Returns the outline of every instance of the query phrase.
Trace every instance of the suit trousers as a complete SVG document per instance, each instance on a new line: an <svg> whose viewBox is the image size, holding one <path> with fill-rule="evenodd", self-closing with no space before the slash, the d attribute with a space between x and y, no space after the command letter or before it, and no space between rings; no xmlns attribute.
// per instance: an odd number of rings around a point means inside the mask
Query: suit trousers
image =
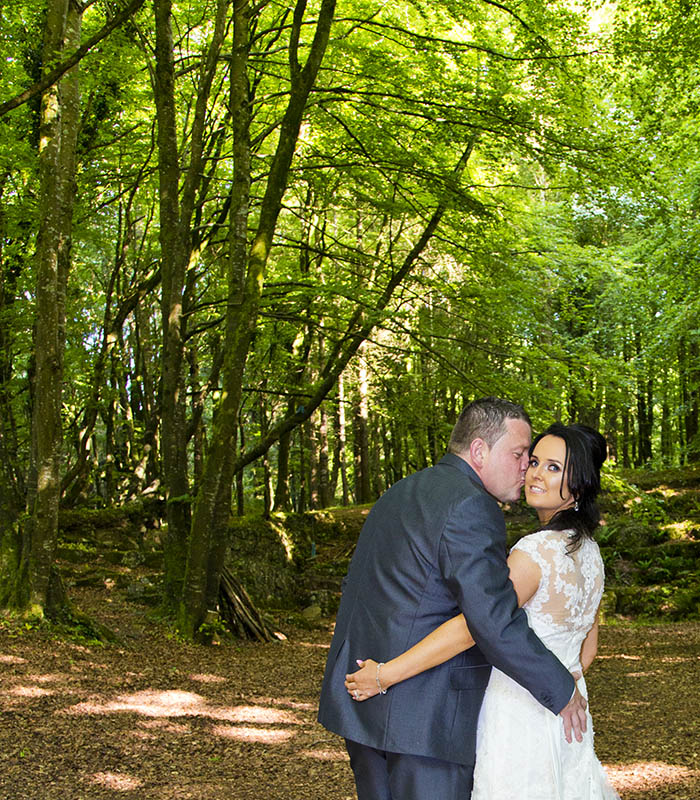
<svg viewBox="0 0 700 800"><path fill-rule="evenodd" d="M472 788L474 767L423 756L386 752L346 739L346 745L355 779L358 800L469 800Z"/></svg>

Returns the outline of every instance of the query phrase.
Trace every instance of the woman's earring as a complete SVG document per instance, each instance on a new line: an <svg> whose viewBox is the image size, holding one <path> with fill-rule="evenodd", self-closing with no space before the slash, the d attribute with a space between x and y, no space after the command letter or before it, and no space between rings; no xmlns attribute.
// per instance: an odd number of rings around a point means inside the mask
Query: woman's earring
<svg viewBox="0 0 700 800"><path fill-rule="evenodd" d="M578 511L579 509L579 504L577 500L576 499L574 506L574 511Z"/></svg>

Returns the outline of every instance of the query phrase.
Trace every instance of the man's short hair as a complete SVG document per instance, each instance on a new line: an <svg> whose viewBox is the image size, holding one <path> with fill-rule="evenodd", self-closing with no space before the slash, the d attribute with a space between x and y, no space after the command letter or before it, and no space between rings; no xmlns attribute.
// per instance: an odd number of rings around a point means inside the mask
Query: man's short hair
<svg viewBox="0 0 700 800"><path fill-rule="evenodd" d="M453 429L448 447L448 452L458 454L466 452L474 439L481 438L491 447L506 431L506 419L521 419L531 425L530 417L521 405L496 397L485 397L473 401L464 408Z"/></svg>

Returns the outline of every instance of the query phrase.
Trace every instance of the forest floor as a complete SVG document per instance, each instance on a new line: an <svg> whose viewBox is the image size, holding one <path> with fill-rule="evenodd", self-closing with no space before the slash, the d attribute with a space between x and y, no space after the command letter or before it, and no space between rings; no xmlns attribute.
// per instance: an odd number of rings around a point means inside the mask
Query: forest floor
<svg viewBox="0 0 700 800"><path fill-rule="evenodd" d="M307 800L349 800L355 797L351 773L341 740L316 724L316 703L331 631L331 620L323 620L313 629L288 628L288 641L270 644L226 643L206 648L175 640L166 627L147 618L146 608L126 601L115 588L74 590L75 604L117 633L118 643L106 645L63 640L40 628L0 621L0 800L118 800ZM587 677L599 756L623 800L696 800L700 795L700 713L697 682L700 653L700 622L640 626L618 622L602 628L600 655Z"/></svg>

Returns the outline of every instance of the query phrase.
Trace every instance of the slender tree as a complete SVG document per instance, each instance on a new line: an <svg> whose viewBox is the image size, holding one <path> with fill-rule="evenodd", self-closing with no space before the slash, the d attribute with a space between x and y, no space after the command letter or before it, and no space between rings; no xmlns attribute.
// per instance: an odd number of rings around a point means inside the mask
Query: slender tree
<svg viewBox="0 0 700 800"><path fill-rule="evenodd" d="M65 335L66 290L71 260L71 237L75 188L75 169L76 147L80 116L77 66L51 86L42 94L39 152L40 180L39 229L36 260L36 313L34 347L36 362L33 396L32 439L34 456L28 503L29 514L25 526L19 575L26 573L27 579L21 590L28 590L28 598L15 597L34 614L56 614L61 610L64 598L54 566L54 555L58 534L58 513L61 483L60 474L62 434L62 393ZM70 0L53 0L48 5L43 60L45 70L64 53L76 48L80 40L82 6Z"/></svg>

